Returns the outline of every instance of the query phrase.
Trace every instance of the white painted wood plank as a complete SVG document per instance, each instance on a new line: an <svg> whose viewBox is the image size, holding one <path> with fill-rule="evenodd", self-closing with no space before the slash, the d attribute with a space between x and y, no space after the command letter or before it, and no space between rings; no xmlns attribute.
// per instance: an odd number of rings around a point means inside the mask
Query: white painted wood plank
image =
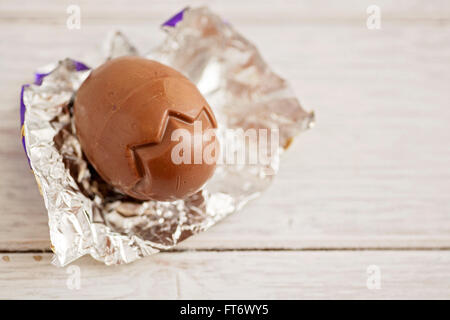
<svg viewBox="0 0 450 320"><path fill-rule="evenodd" d="M50 255L22 254L11 254L0 258L0 298L97 299L105 298L120 299L303 299L450 299L450 251L439 251L383 252L378 251L322 252L251 252L202 252L168 253L156 255L126 266L108 267L87 258L78 261L67 268L57 268L49 264ZM368 273L367 268L374 265L380 269L380 289L369 290L367 286ZM80 272L80 289L75 291L74 275L78 267Z"/></svg>
<svg viewBox="0 0 450 320"><path fill-rule="evenodd" d="M301 19L284 24L282 20L266 25L244 20L230 9L232 14L226 17L244 34L257 44L268 61L289 80L307 108L315 108L318 126L298 140L284 157L279 175L268 192L245 208L243 212L229 218L206 233L188 240L182 248L279 248L398 247L450 247L450 169L449 126L450 116L448 84L450 80L450 25L431 22L385 22L381 31L367 31L365 23L317 22L303 23ZM113 19L83 24L81 31L67 31L65 22L10 24L9 20L0 18L0 85L2 92L0 99L0 250L48 249L48 230L45 209L23 155L19 139L18 96L20 85L32 80L32 72L36 67L66 56L86 58L108 31L116 27L121 29L144 50L163 37L156 26L162 19L154 17L148 21L117 22Z"/></svg>
<svg viewBox="0 0 450 320"><path fill-rule="evenodd" d="M215 0L193 0L189 1L181 0L162 1L130 0L115 1L103 0L95 1L79 0L75 3L80 6L83 19L95 21L101 21L108 20L134 22L152 19L161 19L178 11L187 6L198 6L207 5L219 12L227 19L232 17L234 21L265 24L270 23L282 24L290 22L328 20L344 20L365 21L367 16L366 9L371 5L378 5L382 11L383 19L390 20L394 19L415 20L431 19L436 20L449 19L450 13L450 4L445 0L403 0L399 1L379 0L375 2L370 0L347 0L343 1L317 0L313 2L306 0L255 0L251 1L229 0L225 1ZM56 0L22 1L5 0L0 3L0 18L21 23L29 23L38 20L53 21L51 22L66 21L66 9L69 3Z"/></svg>

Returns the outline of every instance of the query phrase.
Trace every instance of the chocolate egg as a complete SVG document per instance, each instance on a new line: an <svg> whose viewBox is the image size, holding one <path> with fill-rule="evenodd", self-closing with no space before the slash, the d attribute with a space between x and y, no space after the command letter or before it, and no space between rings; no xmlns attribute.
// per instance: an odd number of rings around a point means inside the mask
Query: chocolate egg
<svg viewBox="0 0 450 320"><path fill-rule="evenodd" d="M142 200L152 200L169 201L184 198L198 191L213 174L218 150L218 141L214 135L204 135L205 130L213 131L217 126L216 120L210 107L195 85L179 72L165 65L144 58L127 56L110 60L91 72L77 92L74 103L74 117L76 132L85 155L100 176L107 182L129 196ZM208 148L214 159L205 162L204 152Z"/></svg>

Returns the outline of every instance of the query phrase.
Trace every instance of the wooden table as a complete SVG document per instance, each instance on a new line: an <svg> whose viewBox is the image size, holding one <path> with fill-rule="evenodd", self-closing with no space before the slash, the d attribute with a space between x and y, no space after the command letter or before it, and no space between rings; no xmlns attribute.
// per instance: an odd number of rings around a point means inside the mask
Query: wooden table
<svg viewBox="0 0 450 320"><path fill-rule="evenodd" d="M332 1L211 1L210 6L257 45L268 62L291 83L306 109L315 109L317 126L297 139L282 160L281 171L268 191L239 213L228 218L207 232L189 239L172 252L158 254L129 265L108 268L88 257L82 258L65 269L52 266L46 211L21 147L18 103L21 84L31 82L35 68L68 56L81 59L97 51L109 31L121 29L141 51L146 51L164 37L158 26L164 19L189 3L181 1L157 1L137 0L111 4L107 1L76 1L81 7L81 30L67 30L67 3L58 1L41 0L37 1L1 1L0 6L0 272L0 298L288 298L450 298L450 3L444 0L376 1L381 10L381 30L371 30L366 27L367 7L373 2L364 0ZM81 273L80 287L69 284L74 271Z"/></svg>

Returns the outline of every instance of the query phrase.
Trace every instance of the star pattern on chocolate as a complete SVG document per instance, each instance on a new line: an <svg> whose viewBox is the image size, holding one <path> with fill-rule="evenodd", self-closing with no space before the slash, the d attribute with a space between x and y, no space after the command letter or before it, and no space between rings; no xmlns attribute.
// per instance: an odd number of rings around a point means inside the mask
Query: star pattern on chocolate
<svg viewBox="0 0 450 320"><path fill-rule="evenodd" d="M140 150L154 147L161 143L167 133L167 127L170 120L180 121L181 122L192 126L196 121L200 121L201 116L204 114L209 122L211 128L217 128L217 123L212 113L208 108L204 106L200 110L196 116L192 117L185 113L171 109L168 109L165 113L161 121L164 125L160 126L161 129L156 137L151 141L138 144L127 147L127 151L131 154L133 164L135 169L139 176L139 179L133 187L133 191L138 191L138 188L144 184L149 188L151 187L151 173L149 170L145 170L145 163L157 157L155 155L142 159L138 152ZM181 183L181 176L177 176L176 187L177 191L180 187Z"/></svg>

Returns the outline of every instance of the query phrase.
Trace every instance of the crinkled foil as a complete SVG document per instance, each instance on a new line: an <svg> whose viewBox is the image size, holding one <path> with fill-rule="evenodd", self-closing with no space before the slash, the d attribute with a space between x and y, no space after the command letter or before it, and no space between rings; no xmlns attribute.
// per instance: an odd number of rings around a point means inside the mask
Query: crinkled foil
<svg viewBox="0 0 450 320"><path fill-rule="evenodd" d="M129 198L104 183L86 161L74 130L72 114L72 102L78 88L87 77L91 70L82 63L67 59L46 68L36 75L36 84L23 86L22 95L22 132L26 151L48 211L50 234L55 265L64 266L87 253L108 265L127 263L162 250L168 250L191 235L204 231L228 215L239 210L251 199L258 197L268 186L278 170L279 156L297 134L312 124L313 114L304 111L284 79L273 73L261 57L257 49L228 23L205 8L194 8L181 11L161 26L167 34L165 41L145 56L171 66L185 74L197 85L215 112L219 125L218 134L222 146L229 137L224 133L231 128L266 128L279 130L280 146L272 156L269 165L219 165L213 177L201 191L187 199L172 202L138 201ZM107 58L139 53L118 31L109 40ZM243 147L238 142L230 141L236 150Z"/></svg>

